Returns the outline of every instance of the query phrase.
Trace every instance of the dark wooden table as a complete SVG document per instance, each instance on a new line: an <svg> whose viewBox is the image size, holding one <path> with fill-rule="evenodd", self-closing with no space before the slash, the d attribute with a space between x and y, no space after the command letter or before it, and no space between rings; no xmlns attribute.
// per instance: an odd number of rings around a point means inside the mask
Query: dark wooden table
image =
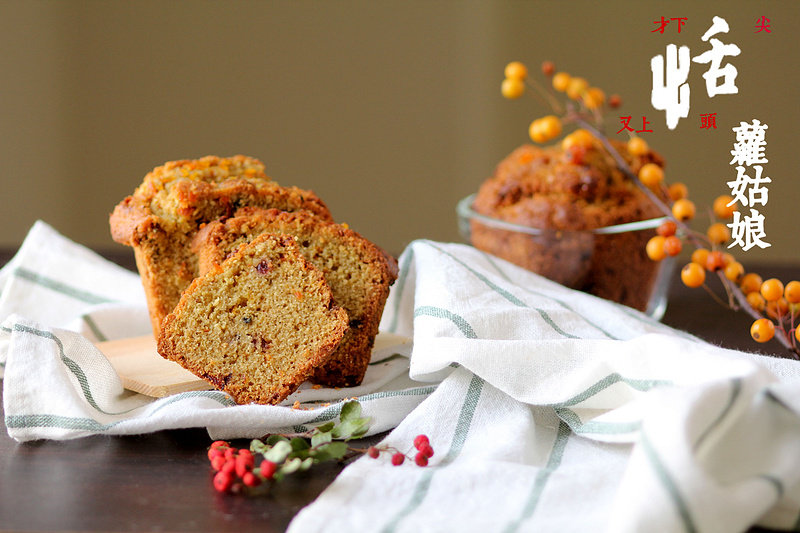
<svg viewBox="0 0 800 533"><path fill-rule="evenodd" d="M0 434L0 530L58 531L283 531L296 513L319 494L343 468L344 464L326 464L288 479L266 496L254 498L218 494L212 487L206 452L210 439L203 429L167 431L138 436L122 437L94 436L66 442L40 441L19 444L9 438L4 427ZM755 351L781 352L781 346L774 342L761 347L749 338L749 317L720 307L700 289L687 289L679 283L673 283L664 322L726 347ZM777 276L784 280L800 278L800 267L773 267L765 265L754 269L766 276ZM132 267L132 259L125 253L113 252L107 255L124 266ZM0 253L0 265L10 256Z"/></svg>

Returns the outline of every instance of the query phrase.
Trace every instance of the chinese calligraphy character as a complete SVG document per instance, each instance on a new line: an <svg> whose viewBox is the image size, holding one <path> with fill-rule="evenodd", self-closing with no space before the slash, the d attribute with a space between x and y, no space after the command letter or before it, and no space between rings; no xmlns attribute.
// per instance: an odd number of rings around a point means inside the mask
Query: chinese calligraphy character
<svg viewBox="0 0 800 533"><path fill-rule="evenodd" d="M733 157L729 164L745 165L762 164L769 162L764 155L765 145L766 145L765 136L765 131L769 126L761 123L758 119L754 119L752 123L740 122L740 126L732 128L736 135L736 141L734 144L734 149L730 152Z"/></svg>
<svg viewBox="0 0 800 533"><path fill-rule="evenodd" d="M756 33L764 31L771 34L770 23L770 19L765 17L766 16L761 16L759 20L757 21L756 26ZM662 32L663 34L663 29Z"/></svg>
<svg viewBox="0 0 800 533"><path fill-rule="evenodd" d="M647 128L647 125L651 123L647 120L646 116L642 116L642 129L638 130L634 130L634 129L630 124L633 116L619 116L622 126L616 133L620 133L624 131L637 132L635 133L653 132L653 130Z"/></svg>
<svg viewBox="0 0 800 533"><path fill-rule="evenodd" d="M701 129L712 129L710 128L717 129L716 122L716 113L710 113L706 114L700 114L701 120Z"/></svg>
<svg viewBox="0 0 800 533"><path fill-rule="evenodd" d="M711 43L712 49L692 58L693 62L706 64L710 63L709 69L702 75L706 81L706 87L709 98L719 94L738 94L738 88L735 84L735 79L738 73L736 67L729 63L720 69L722 61L725 56L738 56L741 51L736 44L724 44L716 38L710 38L718 33L727 33L730 29L725 19L715 16L712 20L712 25L700 39ZM724 79L721 84L716 83L720 78Z"/></svg>
<svg viewBox="0 0 800 533"><path fill-rule="evenodd" d="M749 216L742 217L738 211L733 211L733 221L726 225L731 228L731 236L733 241L728 248L738 245L745 251L750 250L754 245L764 249L772 244L763 241L762 238L765 237L764 224L764 217L756 210L751 208Z"/></svg>
<svg viewBox="0 0 800 533"><path fill-rule="evenodd" d="M673 43L666 46L666 58L662 55L656 55L651 60L651 69L653 76L653 87L651 95L651 103L655 109L665 111L667 127L672 130L677 126L679 119L688 117L690 103L690 88L687 82L690 67L689 50L688 46L682 46L678 49Z"/></svg>
<svg viewBox="0 0 800 533"><path fill-rule="evenodd" d="M739 127L731 128L736 134L734 149L730 152L733 156L730 165L737 164L737 176L735 180L726 182L731 189L733 199L726 205L730 206L737 202L750 207L750 215L743 217L737 210L733 214L733 220L729 225L733 242L728 247L739 245L745 252L754 246L758 246L763 249L771 245L761 239L765 236L763 215L753 208L756 204L766 205L768 201L768 189L763 185L771 182L770 177L762 177L763 171L762 163L768 163L764 153L766 143L765 132L768 126L755 119L749 124L741 121ZM755 171L754 177L749 177L743 164Z"/></svg>
<svg viewBox="0 0 800 533"><path fill-rule="evenodd" d="M651 67L653 83L651 102L655 109L665 111L667 127L674 130L680 119L688 116L690 105L690 88L687 80L692 62L708 64L708 70L703 74L706 84L706 88L709 98L721 94L738 94L738 88L735 83L738 72L735 66L729 63L722 64L725 57L738 55L742 52L736 44L724 44L714 36L720 33L728 33L729 27L726 20L718 16L714 16L710 27L700 39L711 44L711 49L690 59L688 46L677 47L673 44L667 45L665 55L660 54L651 58ZM662 27L658 29L663 33L663 27L671 21L676 20L681 24L686 17L667 20L662 16ZM706 128L716 128L715 121L713 126L707 124Z"/></svg>
<svg viewBox="0 0 800 533"><path fill-rule="evenodd" d="M654 24L660 24L660 27L653 30L650 32L658 32L662 34L663 34L666 27L669 23L670 21L664 18L662 15L660 21L654 21Z"/></svg>
<svg viewBox="0 0 800 533"><path fill-rule="evenodd" d="M738 202L745 206L752 206L756 204L766 205L768 198L768 189L761 184L771 183L770 177L762 177L763 169L762 165L754 165L755 177L750 177L746 174L744 166L737 166L737 178L733 181L726 182L731 189L733 200L728 205ZM747 191L747 196L744 195Z"/></svg>
<svg viewBox="0 0 800 533"><path fill-rule="evenodd" d="M635 130L630 126L630 122L632 118L632 116L625 116L627 117L619 116L620 120L622 124L622 128L616 132L618 134L626 130L633 132Z"/></svg>
<svg viewBox="0 0 800 533"><path fill-rule="evenodd" d="M663 34L666 27L671 21L678 21L678 33L682 33L681 32L682 27L688 19L687 17L673 17L668 20L663 16L661 16L659 21L655 21L652 23L659 25L659 27L651 31L651 33L658 32Z"/></svg>

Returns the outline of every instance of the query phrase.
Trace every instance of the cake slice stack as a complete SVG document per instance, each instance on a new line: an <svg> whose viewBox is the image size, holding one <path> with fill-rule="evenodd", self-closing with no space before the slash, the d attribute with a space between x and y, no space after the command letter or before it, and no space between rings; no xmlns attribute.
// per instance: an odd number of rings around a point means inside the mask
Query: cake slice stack
<svg viewBox="0 0 800 533"><path fill-rule="evenodd" d="M194 238L192 248L198 258L200 275L213 270L239 248L259 235L265 233L288 235L296 238L301 253L312 265L321 271L333 294L334 301L348 312L349 328L329 363L315 371L312 381L326 386L345 387L359 384L362 380L370 359L372 348L390 286L397 276L397 262L372 243L344 225L322 220L307 212L285 212L275 209L243 208L233 218L210 223L200 230Z"/></svg>
<svg viewBox="0 0 800 533"><path fill-rule="evenodd" d="M356 386L363 380L389 289L397 276L397 262L384 251L343 224L335 224L324 202L310 191L281 186L266 176L262 162L242 155L229 158L209 157L169 162L151 171L134 193L119 204L109 219L114 240L134 247L137 266L143 283L159 352L230 395L239 403L279 403L305 380L332 387Z"/></svg>
<svg viewBox="0 0 800 533"><path fill-rule="evenodd" d="M304 259L295 240L291 237L264 234L238 250L220 266L193 281L174 310L164 319L158 341L158 351L164 357L174 361L232 396L237 403L278 404L312 375L315 370L326 363L348 329L348 318L345 310L334 305L330 288L321 273Z"/></svg>

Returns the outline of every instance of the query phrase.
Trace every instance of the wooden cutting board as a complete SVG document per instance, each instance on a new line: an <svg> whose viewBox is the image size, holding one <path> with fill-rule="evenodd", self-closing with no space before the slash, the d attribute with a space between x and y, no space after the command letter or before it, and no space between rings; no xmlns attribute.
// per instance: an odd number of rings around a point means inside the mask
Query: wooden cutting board
<svg viewBox="0 0 800 533"><path fill-rule="evenodd" d="M119 376L125 388L149 396L158 398L182 392L212 389L211 385L174 362L164 359L158 354L154 337L148 336L128 338L98 343L96 345L109 361Z"/></svg>
<svg viewBox="0 0 800 533"><path fill-rule="evenodd" d="M140 337L128 338L98 343L96 345L110 362L120 378L125 388L149 396L159 398L182 392L212 389L211 385L199 378L176 363L163 358L157 353L156 342L152 335ZM393 353L402 353L409 356L410 339L397 335L382 332L376 337L373 352L373 360L380 359Z"/></svg>

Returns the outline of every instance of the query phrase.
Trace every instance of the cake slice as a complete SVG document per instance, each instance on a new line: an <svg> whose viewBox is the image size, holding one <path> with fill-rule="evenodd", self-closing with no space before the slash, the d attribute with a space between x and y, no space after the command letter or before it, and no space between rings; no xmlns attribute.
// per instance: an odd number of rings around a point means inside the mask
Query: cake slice
<svg viewBox="0 0 800 533"><path fill-rule="evenodd" d="M219 389L229 393L237 403L277 404L288 396L318 368L326 363L348 328L348 318L345 310L333 304L331 291L322 274L304 259L294 238L290 236L265 234L243 247L211 271L194 280L184 293L175 309L164 319L158 339L158 351L165 358L174 361Z"/></svg>
<svg viewBox="0 0 800 533"><path fill-rule="evenodd" d="M274 209L248 208L241 208L232 219L211 222L199 231L193 241L192 248L198 256L198 271L202 273L213 270L240 247L263 233L287 234L296 237L301 252L308 261L322 272L332 291L334 302L346 310L349 317L349 328L329 362L316 370L312 379L315 383L333 387L346 387L360 384L368 366L374 341L390 286L397 277L397 262L377 246L344 225L323 220L307 212L285 212Z"/></svg>
<svg viewBox="0 0 800 533"><path fill-rule="evenodd" d="M110 217L111 234L115 241L133 247L137 266L145 290L154 336L158 336L161 321L176 305L182 292L197 275L197 261L190 249L191 238L201 225L221 217L230 217L240 206L272 207L287 211L306 210L323 219L331 220L330 213L324 203L311 192L294 187L283 187L265 175L263 163L253 158L239 155L227 158L209 156L199 159L168 162L148 173L135 192L117 205Z"/></svg>

